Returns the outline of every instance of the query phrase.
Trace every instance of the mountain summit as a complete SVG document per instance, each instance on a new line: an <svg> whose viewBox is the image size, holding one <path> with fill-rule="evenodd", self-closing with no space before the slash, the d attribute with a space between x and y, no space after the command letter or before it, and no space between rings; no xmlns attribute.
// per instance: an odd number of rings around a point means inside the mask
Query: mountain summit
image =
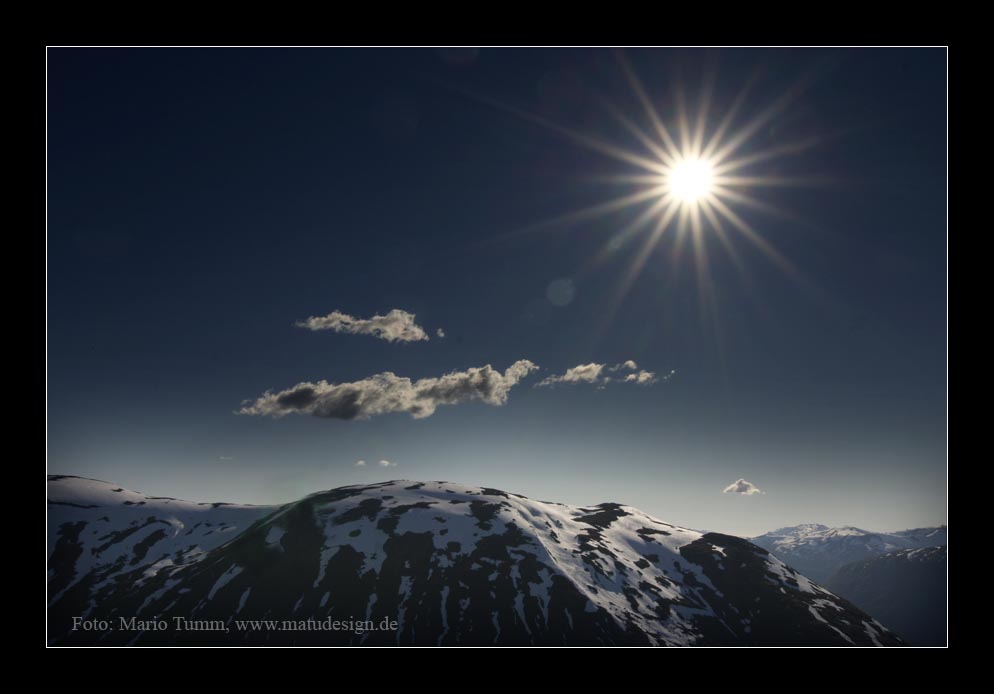
<svg viewBox="0 0 994 694"><path fill-rule="evenodd" d="M904 645L900 639L851 604L805 578L760 547L740 538L684 529L615 502L585 508L537 501L498 490L438 482L397 481L331 489L279 507L200 504L146 496L106 483L74 477L49 477L49 639L52 644L110 645L115 644L602 645Z"/></svg>

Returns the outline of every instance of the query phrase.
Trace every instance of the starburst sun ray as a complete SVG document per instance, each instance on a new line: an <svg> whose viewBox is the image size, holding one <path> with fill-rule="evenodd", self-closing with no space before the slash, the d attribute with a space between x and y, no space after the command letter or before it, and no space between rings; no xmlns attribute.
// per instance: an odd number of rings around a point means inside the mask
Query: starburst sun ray
<svg viewBox="0 0 994 694"><path fill-rule="evenodd" d="M629 59L620 51L615 53L621 72L649 127L608 99L600 96L597 101L642 150L626 148L531 112L473 93L473 97L545 128L581 146L637 169L597 178L615 185L629 187L630 192L526 228L532 230L588 221L633 209L633 217L612 230L602 248L578 269L580 275L590 272L614 256L613 252L635 237L645 234L608 299L607 321L616 310L664 239L669 239L670 282L678 280L686 248L692 256L690 266L696 277L702 314L716 315L716 288L712 280L708 238L713 236L749 288L754 290L743 255L736 250L733 236L740 237L794 281L809 285L800 272L766 237L736 211L737 206L797 222L797 218L756 195L756 191L765 188L824 184L819 180L764 172L761 166L784 157L800 154L819 144L819 137L810 137L757 148L750 145L789 108L808 85L809 79L798 83L749 117L743 118L748 100L759 80L759 69L752 73L717 119L717 127L709 128L711 115L716 112L715 88L716 70L707 71L691 114L682 79L673 84L669 98L674 122L667 124Z"/></svg>

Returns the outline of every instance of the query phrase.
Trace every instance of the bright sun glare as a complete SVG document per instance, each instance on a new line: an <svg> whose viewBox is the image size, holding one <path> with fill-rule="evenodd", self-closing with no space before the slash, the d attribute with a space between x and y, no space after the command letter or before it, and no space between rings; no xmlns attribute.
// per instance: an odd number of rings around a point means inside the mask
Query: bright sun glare
<svg viewBox="0 0 994 694"><path fill-rule="evenodd" d="M709 161L702 159L684 159L676 164L667 174L665 186L666 190L679 200L685 203L692 203L709 196L712 190L713 174L713 167Z"/></svg>
<svg viewBox="0 0 994 694"><path fill-rule="evenodd" d="M630 263L608 301L604 314L609 320L665 237L672 237L666 256L673 262L674 278L679 271L684 247L690 245L691 264L698 278L702 309L714 312L716 300L710 273L709 249L714 238L747 283L752 283L731 236L737 233L790 277L803 283L801 273L738 210L745 208L787 218L791 216L752 193L764 188L808 184L804 178L762 173L762 165L789 155L796 155L819 143L817 137L786 140L765 144L772 126L804 88L802 81L750 117L742 117L752 80L743 85L718 118L711 119L713 75L703 81L696 114L692 117L681 83L668 96L649 93L622 52L614 54L642 111L644 122L604 99L602 105L640 146L632 150L491 99L483 100L551 130L587 148L631 166L632 170L606 177L609 183L622 186L622 194L537 225L566 224L615 214L625 209L640 210L623 223L602 224L606 236L602 250L590 259L585 269L615 257L615 252L629 242L635 246ZM672 120L666 124L655 103L666 103Z"/></svg>

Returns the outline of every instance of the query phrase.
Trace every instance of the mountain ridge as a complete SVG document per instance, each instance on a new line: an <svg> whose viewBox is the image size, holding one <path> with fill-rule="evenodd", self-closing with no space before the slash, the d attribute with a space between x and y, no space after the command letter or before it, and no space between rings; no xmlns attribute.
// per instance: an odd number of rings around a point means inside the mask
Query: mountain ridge
<svg viewBox="0 0 994 694"><path fill-rule="evenodd" d="M945 525L928 528L916 528L892 532L869 531L855 526L832 527L820 524L811 523L784 527L750 538L751 542L766 549L805 575L817 581L824 581L843 565L900 550L946 545L947 529Z"/></svg>
<svg viewBox="0 0 994 694"><path fill-rule="evenodd" d="M944 646L947 640L946 599L947 575L947 548L943 546L904 549L850 563L837 570L825 581L825 586L838 594L842 594L859 607L869 612L912 644L923 646Z"/></svg>
<svg viewBox="0 0 994 694"><path fill-rule="evenodd" d="M807 579L764 550L738 537L683 529L616 502L584 507L537 501L496 489L443 482L394 481L325 490L279 506L195 503L147 496L84 478L57 476L49 480L49 642L85 645L230 644L449 645L903 645L903 641L853 605ZM393 630L336 631L235 628L243 621L275 619L304 623L325 619L343 623L395 621ZM148 626L188 618L225 627L214 631L155 629ZM114 626L89 631L70 628L76 618ZM114 628L138 621L144 628Z"/></svg>

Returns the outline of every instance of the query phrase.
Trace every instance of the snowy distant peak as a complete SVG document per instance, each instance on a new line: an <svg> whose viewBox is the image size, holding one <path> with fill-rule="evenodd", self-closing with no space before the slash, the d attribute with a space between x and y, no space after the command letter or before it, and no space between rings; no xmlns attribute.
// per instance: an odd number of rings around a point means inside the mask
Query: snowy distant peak
<svg viewBox="0 0 994 694"><path fill-rule="evenodd" d="M829 527L821 524L801 524L801 525L781 527L765 534L766 536L777 537L796 535L802 533L808 533L829 530Z"/></svg>
<svg viewBox="0 0 994 694"><path fill-rule="evenodd" d="M50 505L49 630L55 643L220 644L633 644L656 645L745 644L899 645L901 641L874 620L746 540L674 526L617 502L584 507L536 501L501 490L442 482L400 481L330 489L280 507L207 506L171 500L162 507L116 501L121 493L82 481L54 480L50 485L81 485L80 491L58 489L55 496L75 503ZM258 632L234 629L217 634L112 631L95 635L66 632L66 625L75 617L115 620L121 615L169 620L174 617L231 623L231 619L394 619L400 626L390 633ZM98 496L105 505L89 505Z"/></svg>
<svg viewBox="0 0 994 694"><path fill-rule="evenodd" d="M817 541L825 538L848 537L876 537L901 545L930 546L946 544L946 525L936 527L911 529L890 533L871 531L853 526L832 527L821 524L799 524L801 525L782 527L753 538L753 542L762 538L772 540L776 539L797 542Z"/></svg>
<svg viewBox="0 0 994 694"><path fill-rule="evenodd" d="M758 537L797 538L804 538L828 536L843 536L870 535L875 533L852 526L845 526L833 527L821 524L812 523L783 527L766 533Z"/></svg>
<svg viewBox="0 0 994 694"><path fill-rule="evenodd" d="M830 528L824 532L830 536L852 536L869 535L876 534L854 526L842 526L837 528Z"/></svg>
<svg viewBox="0 0 994 694"><path fill-rule="evenodd" d="M892 533L874 532L852 526L830 527L819 524L803 524L779 529L750 539L756 544L768 550L802 573L818 581L824 581L837 570L846 564L901 550L942 545L946 544L946 526L912 529Z"/></svg>

